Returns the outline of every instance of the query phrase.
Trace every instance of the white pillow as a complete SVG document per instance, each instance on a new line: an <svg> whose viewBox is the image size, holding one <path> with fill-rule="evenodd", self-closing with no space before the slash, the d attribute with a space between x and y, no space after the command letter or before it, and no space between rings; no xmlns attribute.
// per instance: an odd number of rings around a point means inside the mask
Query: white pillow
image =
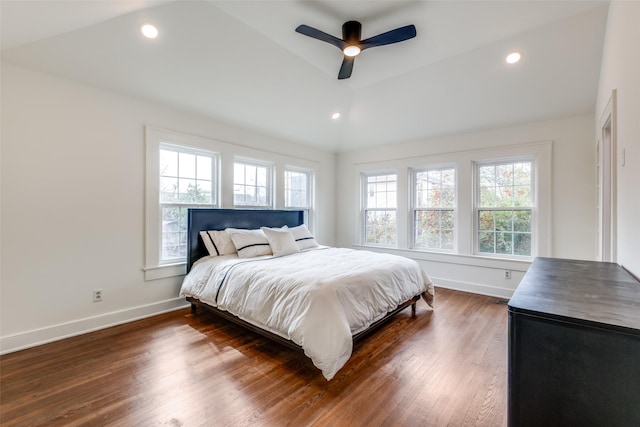
<svg viewBox="0 0 640 427"><path fill-rule="evenodd" d="M281 256L299 252L300 250L298 245L289 229L276 229L265 227L260 228L266 236L273 253L276 256Z"/></svg>
<svg viewBox="0 0 640 427"><path fill-rule="evenodd" d="M228 228L226 231L228 232L240 258L247 258L265 255L271 255L272 251L265 234L259 229L252 230L238 229L234 229Z"/></svg>
<svg viewBox="0 0 640 427"><path fill-rule="evenodd" d="M225 230L209 230L208 233L210 237L216 252L211 255L225 255L232 254L236 253L236 248L232 242L230 234Z"/></svg>
<svg viewBox="0 0 640 427"><path fill-rule="evenodd" d="M311 234L306 225L302 224L302 225L295 227L289 228L289 229L295 240L300 250L316 247L320 246L319 245L312 234Z"/></svg>
<svg viewBox="0 0 640 427"><path fill-rule="evenodd" d="M218 254L214 245L209 235L206 231L200 231L200 235L203 242L210 256L217 256Z"/></svg>

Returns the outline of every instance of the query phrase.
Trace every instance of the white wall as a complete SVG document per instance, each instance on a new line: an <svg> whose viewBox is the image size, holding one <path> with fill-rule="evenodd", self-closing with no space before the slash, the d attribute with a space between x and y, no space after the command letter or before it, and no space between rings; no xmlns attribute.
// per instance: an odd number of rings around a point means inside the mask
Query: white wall
<svg viewBox="0 0 640 427"><path fill-rule="evenodd" d="M10 65L2 64L1 227L0 351L4 352L169 310L185 304L178 296L181 277L144 282L145 124L206 137L229 143L311 160L320 164L317 186L318 203L316 236L321 243L334 244L334 177L335 155L218 123L206 118ZM102 288L104 301L92 303L92 289Z"/></svg>
<svg viewBox="0 0 640 427"><path fill-rule="evenodd" d="M319 161L323 170L318 183L318 239L323 243L351 247L355 226L353 212L358 199L352 187L354 164L545 140L553 140L552 257L595 259L596 217L594 126L613 89L617 89L618 163L617 184L618 218L617 253L619 262L640 277L640 109L640 55L635 54L640 36L640 2L611 1L604 47L596 114L440 138L341 154L336 157L332 154L270 138L195 115L23 69L3 63L1 81L0 198L0 353L171 309L184 303L177 296L180 278L145 282L142 268L144 264L144 125L149 124L237 144ZM433 256L420 260L435 280L446 286L509 297L526 269L526 263L491 262L466 256L454 262ZM92 303L90 293L95 287L104 289L104 302ZM502 278L503 268L515 270L511 281ZM624 149L626 165L619 165Z"/></svg>
<svg viewBox="0 0 640 427"><path fill-rule="evenodd" d="M356 165L371 162L379 162L421 156L432 156L445 153L543 141L553 141L552 164L552 209L551 228L552 234L550 256L562 258L593 260L596 255L596 217L595 162L593 114L576 117L450 136L389 147L383 147L340 154L337 161L337 182L340 187L337 204L337 245L347 247L352 246L356 222L354 216L359 198L356 187L343 184L353 183ZM510 297L528 267L529 262L498 261L470 256L449 256L420 253L404 250L401 254L419 260L437 285L505 297ZM513 271L512 279L504 279L503 272L506 268Z"/></svg>
<svg viewBox="0 0 640 427"><path fill-rule="evenodd" d="M596 120L601 116L614 88L617 96L617 172L616 176L617 186L617 262L632 272L635 276L640 277L640 61L639 47L640 39L640 1L611 1L609 8L596 110ZM622 166L622 151L626 161Z"/></svg>

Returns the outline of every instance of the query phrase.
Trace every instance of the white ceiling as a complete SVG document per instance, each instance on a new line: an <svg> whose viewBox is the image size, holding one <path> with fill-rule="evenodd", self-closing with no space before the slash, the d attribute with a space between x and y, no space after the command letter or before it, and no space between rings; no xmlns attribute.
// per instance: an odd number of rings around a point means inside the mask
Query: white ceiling
<svg viewBox="0 0 640 427"><path fill-rule="evenodd" d="M0 0L2 60L59 76L162 103L291 141L338 152L386 144L423 140L435 136L588 113L594 111L608 1L441 1L407 0L327 2L306 0L202 1ZM293 31L300 24L306 24L341 38L341 23L354 19L363 23L363 39L410 23L417 27L417 37L401 43L369 49L357 57L351 79L336 80L343 54L337 48ZM161 35L155 40L144 39L137 30L144 21L157 24ZM512 49L523 53L523 61L510 67L503 60ZM329 118L336 111L342 114L339 120Z"/></svg>

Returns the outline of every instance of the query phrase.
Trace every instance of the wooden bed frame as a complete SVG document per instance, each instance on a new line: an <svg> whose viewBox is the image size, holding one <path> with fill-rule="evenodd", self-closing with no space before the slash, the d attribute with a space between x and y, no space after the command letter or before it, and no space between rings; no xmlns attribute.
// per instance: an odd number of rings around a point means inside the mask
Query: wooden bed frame
<svg viewBox="0 0 640 427"><path fill-rule="evenodd" d="M269 227L280 227L284 226L293 227L303 224L304 212L295 210L251 210L229 209L188 209L187 262L187 272L189 272L194 262L203 257L209 255L198 232L208 230L223 230L227 228L256 229L262 226ZM186 297L191 304L191 311L195 314L199 306L221 317L295 350L303 351L301 347L289 340L251 324L226 311L211 306L193 297ZM366 337L401 311L410 306L412 310L412 317L416 312L416 303L422 295L417 295L403 303L365 330L353 335L354 344Z"/></svg>

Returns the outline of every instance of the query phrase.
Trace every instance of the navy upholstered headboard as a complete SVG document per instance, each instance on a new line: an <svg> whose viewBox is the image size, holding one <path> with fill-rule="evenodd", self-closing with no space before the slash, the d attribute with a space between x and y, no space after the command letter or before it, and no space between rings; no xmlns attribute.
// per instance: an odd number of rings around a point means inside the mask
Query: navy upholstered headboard
<svg viewBox="0 0 640 427"><path fill-rule="evenodd" d="M208 253L199 235L199 231L210 230L223 230L227 228L254 229L262 227L281 227L285 225L292 227L303 224L304 216L304 211L296 210L253 210L231 209L188 209L187 272L189 272L194 262Z"/></svg>

